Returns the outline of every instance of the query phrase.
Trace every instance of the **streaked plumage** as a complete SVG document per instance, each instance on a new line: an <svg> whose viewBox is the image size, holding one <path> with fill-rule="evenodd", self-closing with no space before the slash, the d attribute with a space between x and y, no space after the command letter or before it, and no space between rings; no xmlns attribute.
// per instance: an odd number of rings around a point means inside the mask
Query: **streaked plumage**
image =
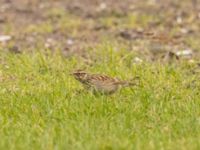
<svg viewBox="0 0 200 150"><path fill-rule="evenodd" d="M94 90L102 93L109 94L116 92L120 87L124 87L134 85L134 84L127 81L123 81L116 78L114 78L104 75L98 74L94 74L88 73L82 70L77 70L72 73L72 74L76 80L77 80L83 84L86 88Z"/></svg>

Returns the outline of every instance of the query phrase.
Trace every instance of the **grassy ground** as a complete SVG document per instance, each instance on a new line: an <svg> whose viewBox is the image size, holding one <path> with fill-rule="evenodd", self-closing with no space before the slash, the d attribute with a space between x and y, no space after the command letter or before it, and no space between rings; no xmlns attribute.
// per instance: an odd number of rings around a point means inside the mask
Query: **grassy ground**
<svg viewBox="0 0 200 150"><path fill-rule="evenodd" d="M64 149L109 150L114 149L118 150L137 149L147 150L166 149L196 150L200 149L200 82L199 77L200 73L199 60L200 55L199 36L200 29L199 22L199 9L196 1L184 0L182 2L170 0L161 1L115 0L108 0L104 3L100 0L80 0L74 1L66 0L42 2L34 0L29 3L24 0L0 1L0 35L10 35L12 40L5 42L0 42L0 149L35 149ZM123 89L112 95L95 95L83 89L82 85L68 74L75 69L84 69L90 72L105 74L123 79L132 79L137 76L140 78L140 85ZM193 53L189 56L179 56L175 57L177 53L188 49ZM171 58L169 51L173 54Z"/></svg>
<svg viewBox="0 0 200 150"><path fill-rule="evenodd" d="M19 55L4 53L1 54L0 77L0 134L1 138L0 145L0 149L200 149L200 111L199 88L200 83L198 79L191 85L192 81L197 77L189 72L191 66L184 63L178 66L151 64L130 65L130 59L121 59L121 55L125 50L114 51L115 46L107 43L101 50L101 57L104 61L99 60L90 67L90 71L104 73L124 79L128 79L137 75L141 77L140 85L132 88L123 89L117 93L110 96L100 95L96 96L82 89L81 85L70 76L69 72L78 66L87 67L81 59L75 56L65 60L59 53L38 52L33 54L28 54L24 53ZM101 49L96 48L96 54ZM108 51L108 44L110 53L103 53Z"/></svg>

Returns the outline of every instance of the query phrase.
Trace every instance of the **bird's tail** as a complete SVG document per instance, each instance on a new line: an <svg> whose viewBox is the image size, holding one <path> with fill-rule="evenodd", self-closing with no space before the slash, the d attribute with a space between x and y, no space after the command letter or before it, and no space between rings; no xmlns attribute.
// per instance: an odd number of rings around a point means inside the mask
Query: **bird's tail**
<svg viewBox="0 0 200 150"><path fill-rule="evenodd" d="M136 83L127 81L123 81L119 84L122 85L124 87L134 86L137 85Z"/></svg>
<svg viewBox="0 0 200 150"><path fill-rule="evenodd" d="M120 81L116 83L119 84L123 86L124 87L135 86L139 85L139 77L135 77L132 81ZM133 82L133 80L134 80L134 81Z"/></svg>

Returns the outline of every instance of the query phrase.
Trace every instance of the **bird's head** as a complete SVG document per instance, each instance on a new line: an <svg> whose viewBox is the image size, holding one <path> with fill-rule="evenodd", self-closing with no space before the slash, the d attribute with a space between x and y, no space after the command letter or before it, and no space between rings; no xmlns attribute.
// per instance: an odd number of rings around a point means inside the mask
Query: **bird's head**
<svg viewBox="0 0 200 150"><path fill-rule="evenodd" d="M79 70L75 70L71 73L69 74L73 76L74 76L74 78L78 80L83 79L87 76L88 73L83 70L77 69Z"/></svg>

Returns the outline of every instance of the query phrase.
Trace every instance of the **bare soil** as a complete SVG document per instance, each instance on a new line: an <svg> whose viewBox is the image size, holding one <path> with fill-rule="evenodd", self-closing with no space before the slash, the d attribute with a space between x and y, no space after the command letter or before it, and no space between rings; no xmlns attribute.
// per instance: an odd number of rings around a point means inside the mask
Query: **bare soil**
<svg viewBox="0 0 200 150"><path fill-rule="evenodd" d="M200 29L200 5L198 0L185 0L181 1L177 0L146 0L148 1L140 0L72 0L50 0L46 1L36 0L0 0L0 10L1 14L0 19L0 35L12 35L12 40L7 43L0 44L5 50L9 50L14 52L29 51L27 50L33 51L37 49L43 49L47 48L53 51L59 49L67 56L75 54L84 54L88 48L93 48L98 44L107 41L115 42L127 46L127 50L132 50L139 51L139 55L155 55L161 51L170 51L174 52L189 49L193 52L195 57L199 56L199 46L198 42ZM147 50L148 52L141 52L141 50Z"/></svg>

